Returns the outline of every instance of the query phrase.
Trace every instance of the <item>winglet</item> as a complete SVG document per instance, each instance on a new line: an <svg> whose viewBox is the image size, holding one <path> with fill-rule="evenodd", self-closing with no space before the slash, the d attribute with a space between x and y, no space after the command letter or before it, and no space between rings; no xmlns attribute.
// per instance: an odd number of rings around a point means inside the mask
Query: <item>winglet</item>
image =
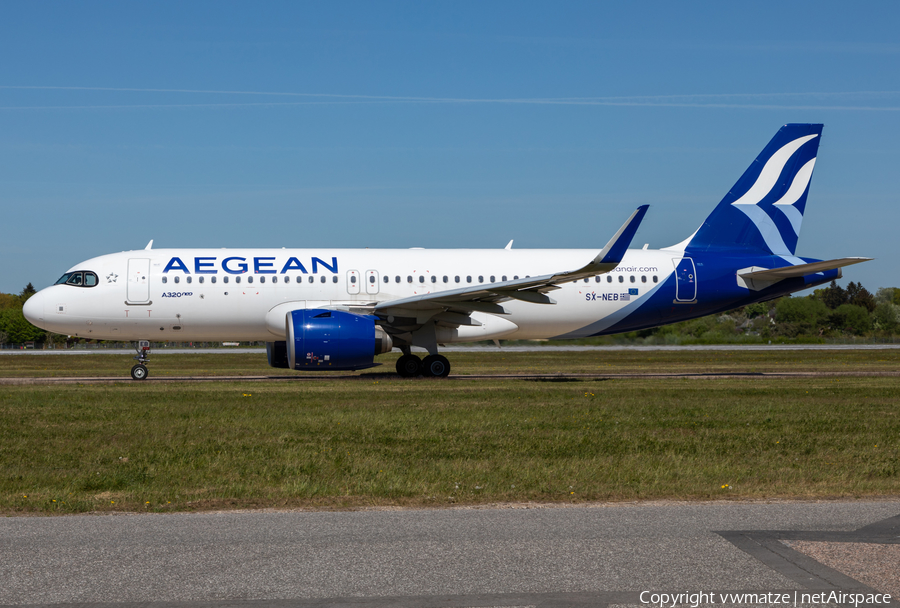
<svg viewBox="0 0 900 608"><path fill-rule="evenodd" d="M145 250L150 250L152 249L153 241L152 239L151 239L145 248Z"/></svg>
<svg viewBox="0 0 900 608"><path fill-rule="evenodd" d="M577 270L556 274L551 277L551 283L573 281L593 275L609 272L615 268L621 261L638 229L640 224L650 205L642 205L634 212L595 258L585 266Z"/></svg>
<svg viewBox="0 0 900 608"><path fill-rule="evenodd" d="M614 268L622 259L637 231L650 205L642 205L635 211L595 258L591 263L598 265L605 265L612 264Z"/></svg>

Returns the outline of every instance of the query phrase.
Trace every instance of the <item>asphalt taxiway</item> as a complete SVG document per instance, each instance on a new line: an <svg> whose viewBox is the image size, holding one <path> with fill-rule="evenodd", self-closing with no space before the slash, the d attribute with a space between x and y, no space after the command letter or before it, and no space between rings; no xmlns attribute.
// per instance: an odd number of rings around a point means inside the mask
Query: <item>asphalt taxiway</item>
<svg viewBox="0 0 900 608"><path fill-rule="evenodd" d="M624 373L489 374L451 375L445 378L432 378L420 377L409 380L431 381L517 380L543 382L571 382L595 380L612 380L676 378L680 379L777 378L852 377L900 377L900 370L852 371L827 370L795 372L656 373L652 372ZM273 381L306 382L346 380L404 379L392 372L380 372L348 375L337 373L326 375L247 375L225 376L212 375L196 376L151 376L141 381L150 383L238 381L243 382L269 382ZM75 384L112 384L124 382L129 383L133 382L129 376L98 376L94 377L14 377L0 378L0 385L52 385Z"/></svg>
<svg viewBox="0 0 900 608"><path fill-rule="evenodd" d="M0 520L0 605L59 605L178 608L258 607L393 607L580 606L643 605L641 593L738 592L795 594L828 591L865 594L888 593L900 585L883 574L900 571L900 499L876 501L652 503L563 506L522 505L422 510L371 510L344 512L234 512L46 517L7 517ZM810 546L823 550L847 543L885 548L871 567L819 561Z"/></svg>

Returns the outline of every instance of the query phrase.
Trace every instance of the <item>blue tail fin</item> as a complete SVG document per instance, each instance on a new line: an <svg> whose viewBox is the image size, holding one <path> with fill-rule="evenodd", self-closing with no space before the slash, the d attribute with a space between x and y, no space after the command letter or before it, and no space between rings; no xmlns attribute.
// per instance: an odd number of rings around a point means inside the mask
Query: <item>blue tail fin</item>
<svg viewBox="0 0 900 608"><path fill-rule="evenodd" d="M771 254L793 256L796 250L810 182L823 125L819 124L790 124L783 126L710 215L688 243L687 248L693 251L751 249Z"/></svg>

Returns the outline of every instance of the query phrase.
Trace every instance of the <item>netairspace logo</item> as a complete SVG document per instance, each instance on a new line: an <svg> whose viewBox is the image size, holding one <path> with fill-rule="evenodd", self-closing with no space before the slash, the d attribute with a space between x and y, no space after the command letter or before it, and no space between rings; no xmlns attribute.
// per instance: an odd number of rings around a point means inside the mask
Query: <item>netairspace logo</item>
<svg viewBox="0 0 900 608"><path fill-rule="evenodd" d="M641 603L664 608L674 608L684 606L697 608L701 605L719 604L726 605L789 605L796 606L800 604L833 604L851 606L891 604L892 596L888 594L872 593L850 593L839 591L824 591L811 593L796 591L792 593L776 592L725 593L707 592L661 593L642 591L639 598Z"/></svg>

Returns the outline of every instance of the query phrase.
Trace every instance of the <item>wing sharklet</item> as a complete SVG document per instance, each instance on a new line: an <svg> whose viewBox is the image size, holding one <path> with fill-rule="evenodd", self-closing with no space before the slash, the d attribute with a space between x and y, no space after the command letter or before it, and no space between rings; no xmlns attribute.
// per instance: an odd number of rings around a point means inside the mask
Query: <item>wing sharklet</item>
<svg viewBox="0 0 900 608"><path fill-rule="evenodd" d="M642 221L650 205L642 205L636 209L596 257L589 263L581 268L576 270L553 275L551 283L569 282L588 277L609 272L615 268L622 260Z"/></svg>
<svg viewBox="0 0 900 608"><path fill-rule="evenodd" d="M431 293L381 302L375 306L375 313L381 315L394 308L417 309L432 309L435 305L458 311L476 311L494 314L508 314L506 310L493 301L499 300L514 299L543 304L555 304L553 300L545 295L543 291L552 291L561 283L568 283L611 271L621 262L649 206L644 205L637 208L601 251L587 264L576 270L500 282Z"/></svg>

